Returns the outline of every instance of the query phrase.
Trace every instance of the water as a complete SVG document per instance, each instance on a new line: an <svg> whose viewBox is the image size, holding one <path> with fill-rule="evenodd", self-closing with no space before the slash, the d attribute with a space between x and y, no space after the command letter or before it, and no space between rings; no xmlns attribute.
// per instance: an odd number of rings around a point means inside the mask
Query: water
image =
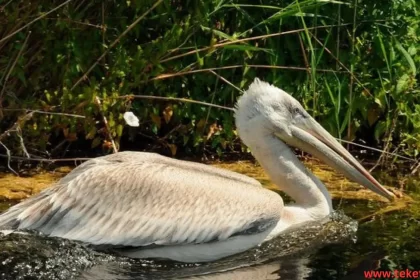
<svg viewBox="0 0 420 280"><path fill-rule="evenodd" d="M374 174L386 185L397 185L401 182L405 182L404 189L413 199L403 199L391 204L382 201L375 195L360 190L359 186L350 183L319 164L310 168L325 182L335 197L333 207L339 211L321 223L314 224L286 234L262 246L238 255L207 264L183 264L166 261L134 260L95 251L81 243L33 234L13 234L6 236L0 236L0 279L125 279L296 279L364 279L363 271L376 269L385 270L420 270L420 206L418 202L420 198L420 183L414 178L406 178L398 174L390 177L388 173ZM267 187L272 188L260 168L248 163L218 164L223 167L248 174L268 184ZM0 210L10 206L7 203L0 205Z"/></svg>

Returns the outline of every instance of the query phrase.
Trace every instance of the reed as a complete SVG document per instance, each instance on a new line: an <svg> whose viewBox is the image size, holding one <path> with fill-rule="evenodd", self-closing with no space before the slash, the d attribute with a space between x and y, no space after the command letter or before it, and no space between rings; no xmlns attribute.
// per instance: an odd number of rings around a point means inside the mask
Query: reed
<svg viewBox="0 0 420 280"><path fill-rule="evenodd" d="M36 0L26 4L14 0L0 5L0 131L6 131L28 110L46 113L36 114L22 126L22 137L12 134L1 141L7 149L18 156L22 152L22 138L28 154L56 157L64 152L55 147L59 144L71 150L83 145L98 151L110 149L107 139L113 139L116 146L127 145L127 139L140 144L137 148L148 148L155 138L154 147L170 154L175 152L218 154L243 150L235 131L233 113L229 110L220 110L209 107L232 108L241 91L257 76L293 94L320 123L339 139L358 142L384 150L380 165L393 159L395 150L407 157L417 159L420 147L420 92L417 88L419 53L418 41L420 8L414 1L320 0L281 0L267 1L235 0L189 1L187 6L183 1L153 0L112 2L74 0L61 3ZM139 117L141 125L137 130L126 129L122 115L129 109Z"/></svg>

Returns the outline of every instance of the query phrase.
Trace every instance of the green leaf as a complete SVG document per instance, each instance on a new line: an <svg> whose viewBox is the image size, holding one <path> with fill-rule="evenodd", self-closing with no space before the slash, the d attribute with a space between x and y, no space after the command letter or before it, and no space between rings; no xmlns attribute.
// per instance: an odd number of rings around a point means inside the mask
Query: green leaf
<svg viewBox="0 0 420 280"><path fill-rule="evenodd" d="M233 37L221 31L207 27L203 26L201 26L202 30L209 31L221 38L226 39L231 41L235 41L236 39Z"/></svg>
<svg viewBox="0 0 420 280"><path fill-rule="evenodd" d="M416 74L416 70L417 70L413 59L410 54L406 51L400 43L400 42L396 40L396 45L397 49L401 52L407 61L410 66L412 72L415 77Z"/></svg>
<svg viewBox="0 0 420 280"><path fill-rule="evenodd" d="M120 138L122 136L123 132L123 125L119 124L117 127L117 134Z"/></svg>
<svg viewBox="0 0 420 280"><path fill-rule="evenodd" d="M381 141L380 140L385 132L387 128L387 125L385 121L379 121L375 127L374 136L377 141Z"/></svg>
<svg viewBox="0 0 420 280"><path fill-rule="evenodd" d="M403 74L399 79L396 86L396 93L400 93L408 89L409 82L410 80L410 76L409 78L408 74Z"/></svg>

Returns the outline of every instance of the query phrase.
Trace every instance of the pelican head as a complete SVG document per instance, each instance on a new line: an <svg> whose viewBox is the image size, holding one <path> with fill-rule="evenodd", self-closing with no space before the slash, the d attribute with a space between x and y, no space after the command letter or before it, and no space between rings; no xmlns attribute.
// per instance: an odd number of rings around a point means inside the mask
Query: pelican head
<svg viewBox="0 0 420 280"><path fill-rule="evenodd" d="M313 119L297 100L284 91L274 86L255 78L255 80L248 89L238 101L235 110L236 125L240 136L244 143L252 149L257 148L262 137L274 143L279 140L291 146L298 148L315 156L342 173L349 179L354 181L368 188L374 192L387 198L390 200L394 199L394 195L383 187L361 164L318 123Z"/></svg>

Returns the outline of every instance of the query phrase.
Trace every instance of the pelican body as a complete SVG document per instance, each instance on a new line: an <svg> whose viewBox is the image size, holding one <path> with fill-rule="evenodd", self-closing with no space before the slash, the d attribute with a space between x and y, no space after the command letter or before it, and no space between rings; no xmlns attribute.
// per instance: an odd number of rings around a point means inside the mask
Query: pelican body
<svg viewBox="0 0 420 280"><path fill-rule="evenodd" d="M244 175L202 164L178 160L151 153L141 152L121 152L89 160L79 166L51 187L32 197L12 207L0 216L0 229L36 230L47 235L82 241L94 245L114 247L121 254L135 258L162 258L185 262L205 262L215 260L245 251L277 236L287 229L325 218L333 211L331 198L326 188L297 158L288 145L299 148L318 157L356 182L389 199L393 199L393 194L380 185L336 140L313 119L294 98L282 90L269 84L256 79L238 101L235 110L236 125L239 135L268 174L272 181L296 202L291 205L284 205L282 198L276 193L263 188L259 182Z"/></svg>

